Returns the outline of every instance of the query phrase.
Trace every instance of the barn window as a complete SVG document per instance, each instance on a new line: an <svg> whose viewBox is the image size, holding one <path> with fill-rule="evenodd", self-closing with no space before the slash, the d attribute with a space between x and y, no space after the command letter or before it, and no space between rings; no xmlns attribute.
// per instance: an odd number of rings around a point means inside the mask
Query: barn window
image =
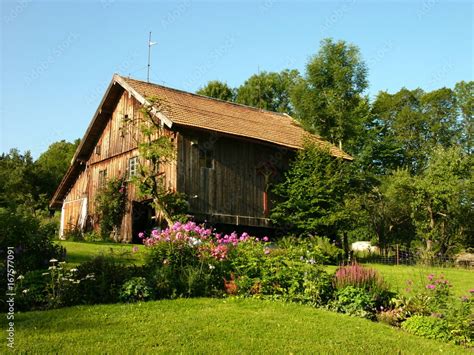
<svg viewBox="0 0 474 355"><path fill-rule="evenodd" d="M96 155L100 155L101 153L101 147L99 143L98 145L96 145L95 149L95 153Z"/></svg>
<svg viewBox="0 0 474 355"><path fill-rule="evenodd" d="M213 169L214 167L213 151L209 149L204 149L200 148L199 151L199 165L202 169L203 168Z"/></svg>
<svg viewBox="0 0 474 355"><path fill-rule="evenodd" d="M128 170L128 177L131 178L137 175L138 173L138 157L136 156L129 159Z"/></svg>
<svg viewBox="0 0 474 355"><path fill-rule="evenodd" d="M101 187L105 186L106 181L107 177L107 170L105 169L103 170L99 170L99 176L98 183L99 187Z"/></svg>

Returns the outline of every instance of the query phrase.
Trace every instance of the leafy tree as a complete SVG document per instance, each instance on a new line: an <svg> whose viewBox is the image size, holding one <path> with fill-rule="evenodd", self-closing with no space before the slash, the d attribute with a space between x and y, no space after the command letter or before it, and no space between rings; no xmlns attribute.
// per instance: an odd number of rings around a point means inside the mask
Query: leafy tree
<svg viewBox="0 0 474 355"><path fill-rule="evenodd" d="M36 177L33 160L29 151L22 154L16 149L11 149L9 153L0 155L0 207L6 207L15 209L19 205L25 204L34 210L37 204L38 196L39 195L36 186Z"/></svg>
<svg viewBox="0 0 474 355"><path fill-rule="evenodd" d="M384 228L393 234L393 227L410 225L407 222L409 218L418 239L425 242L428 251L444 255L459 246L468 246L473 232L474 209L474 182L472 172L472 157L467 156L460 147L444 148L440 146L434 150L426 168L418 175L413 175L406 169L397 170L387 179L387 183L384 187L382 200L389 205L389 210L383 210L380 205L373 205L389 224ZM401 231L394 230L396 236L400 237Z"/></svg>
<svg viewBox="0 0 474 355"><path fill-rule="evenodd" d="M350 164L340 159L332 157L329 153L310 143L306 143L305 148L298 152L296 160L292 164L283 181L274 187L274 191L278 198L271 213L271 218L276 226L287 226L291 230L299 235L319 235L336 239L344 229L349 218L344 206L344 197L350 187Z"/></svg>
<svg viewBox="0 0 474 355"><path fill-rule="evenodd" d="M237 89L236 102L250 106L272 111L277 112L283 112L291 115L293 112L293 107L290 100L290 93L295 84L301 79L298 70L287 70L279 72L263 72L253 75L242 85Z"/></svg>
<svg viewBox="0 0 474 355"><path fill-rule="evenodd" d="M234 101L235 96L234 94L234 90L225 83L217 80L213 80L208 82L205 86L197 90L197 94L214 98L226 101Z"/></svg>
<svg viewBox="0 0 474 355"><path fill-rule="evenodd" d="M474 111L474 81L464 82L466 81L461 81L456 84L454 90L457 99L460 118L462 130L462 135L461 142L467 153L473 153L474 149L474 127L473 123Z"/></svg>
<svg viewBox="0 0 474 355"><path fill-rule="evenodd" d="M404 88L392 95L386 92L380 92L372 106L372 113L374 117L372 128L373 132L377 132L372 144L374 163L378 165L380 172L384 174L398 168L407 168L411 173L416 174L422 171L426 165L429 157L434 148L440 145L446 148L454 145L459 141L461 133L457 120L457 113L456 98L452 90L444 88L427 93L419 89L410 91Z"/></svg>
<svg viewBox="0 0 474 355"><path fill-rule="evenodd" d="M49 146L47 151L41 154L39 158L35 162L36 173L38 177L38 182L37 182L39 190L50 199L61 181L69 166L72 158L80 141L78 138L74 143L72 143L62 140L54 143Z"/></svg>
<svg viewBox="0 0 474 355"><path fill-rule="evenodd" d="M304 80L299 81L292 91L292 101L295 107L296 115L308 129L317 131L321 136L342 147L343 141L351 149L352 140L362 128L363 124L361 110L367 106L363 94L368 85L367 78L367 68L360 55L359 49L355 46L342 41L335 42L331 39L324 39L321 43L321 47L318 53L307 64Z"/></svg>

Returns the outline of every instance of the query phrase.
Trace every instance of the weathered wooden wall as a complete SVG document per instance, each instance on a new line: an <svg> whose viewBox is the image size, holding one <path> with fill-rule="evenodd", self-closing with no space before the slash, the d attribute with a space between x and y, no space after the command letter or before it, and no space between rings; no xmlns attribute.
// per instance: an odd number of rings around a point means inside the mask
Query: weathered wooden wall
<svg viewBox="0 0 474 355"><path fill-rule="evenodd" d="M200 219L220 223L265 227L269 225L268 217L264 210L264 192L268 187L267 183L275 182L288 166L289 159L292 153L286 149L215 134L209 134L191 130L181 129L178 141L178 176L177 185L178 191L183 192L189 197L191 213ZM199 149L213 150L213 165L210 169L202 166L199 161ZM263 173L273 170L274 174L266 181ZM267 190L268 210L271 206L272 194Z"/></svg>
<svg viewBox="0 0 474 355"><path fill-rule="evenodd" d="M92 152L88 160L84 163L84 169L66 197L63 212L64 230L69 230L76 225L80 214L80 199L87 197L89 219L96 230L98 226L98 221L95 214L95 197L99 188L99 171L107 170L107 178L116 178L127 177L129 159L138 155L137 143L141 138L139 124L143 115L140 109L140 105L135 99L124 92L106 125L96 145L97 149ZM127 183L127 201L126 212L121 225L120 237L121 241L131 241L132 235L132 201L141 199L137 196L135 185ZM165 174L167 187L171 189L176 188L176 162L161 165L161 169ZM176 135L172 132L166 131L165 134ZM69 201L79 201L75 204Z"/></svg>

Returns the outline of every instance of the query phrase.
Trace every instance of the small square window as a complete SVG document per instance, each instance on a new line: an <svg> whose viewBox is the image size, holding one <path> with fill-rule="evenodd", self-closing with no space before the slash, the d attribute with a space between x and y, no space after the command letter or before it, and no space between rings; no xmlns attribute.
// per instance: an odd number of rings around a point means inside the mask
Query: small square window
<svg viewBox="0 0 474 355"><path fill-rule="evenodd" d="M208 149L199 149L199 166L203 168L213 169L214 167L213 151Z"/></svg>
<svg viewBox="0 0 474 355"><path fill-rule="evenodd" d="M137 175L138 173L138 157L136 156L129 159L128 172L128 177L131 178Z"/></svg>
<svg viewBox="0 0 474 355"><path fill-rule="evenodd" d="M107 175L107 170L99 170L99 174L98 183L99 187L104 187L106 183Z"/></svg>

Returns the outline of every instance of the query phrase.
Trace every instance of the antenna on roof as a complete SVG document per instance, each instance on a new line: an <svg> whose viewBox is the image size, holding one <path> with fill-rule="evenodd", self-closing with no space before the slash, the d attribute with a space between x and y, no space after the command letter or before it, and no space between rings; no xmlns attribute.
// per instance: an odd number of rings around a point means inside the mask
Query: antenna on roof
<svg viewBox="0 0 474 355"><path fill-rule="evenodd" d="M158 42L152 42L151 40L151 36L152 32L150 30L149 34L148 49L148 57L147 74L147 82L149 82L150 69L151 63L150 65L151 55L151 46L156 44Z"/></svg>

